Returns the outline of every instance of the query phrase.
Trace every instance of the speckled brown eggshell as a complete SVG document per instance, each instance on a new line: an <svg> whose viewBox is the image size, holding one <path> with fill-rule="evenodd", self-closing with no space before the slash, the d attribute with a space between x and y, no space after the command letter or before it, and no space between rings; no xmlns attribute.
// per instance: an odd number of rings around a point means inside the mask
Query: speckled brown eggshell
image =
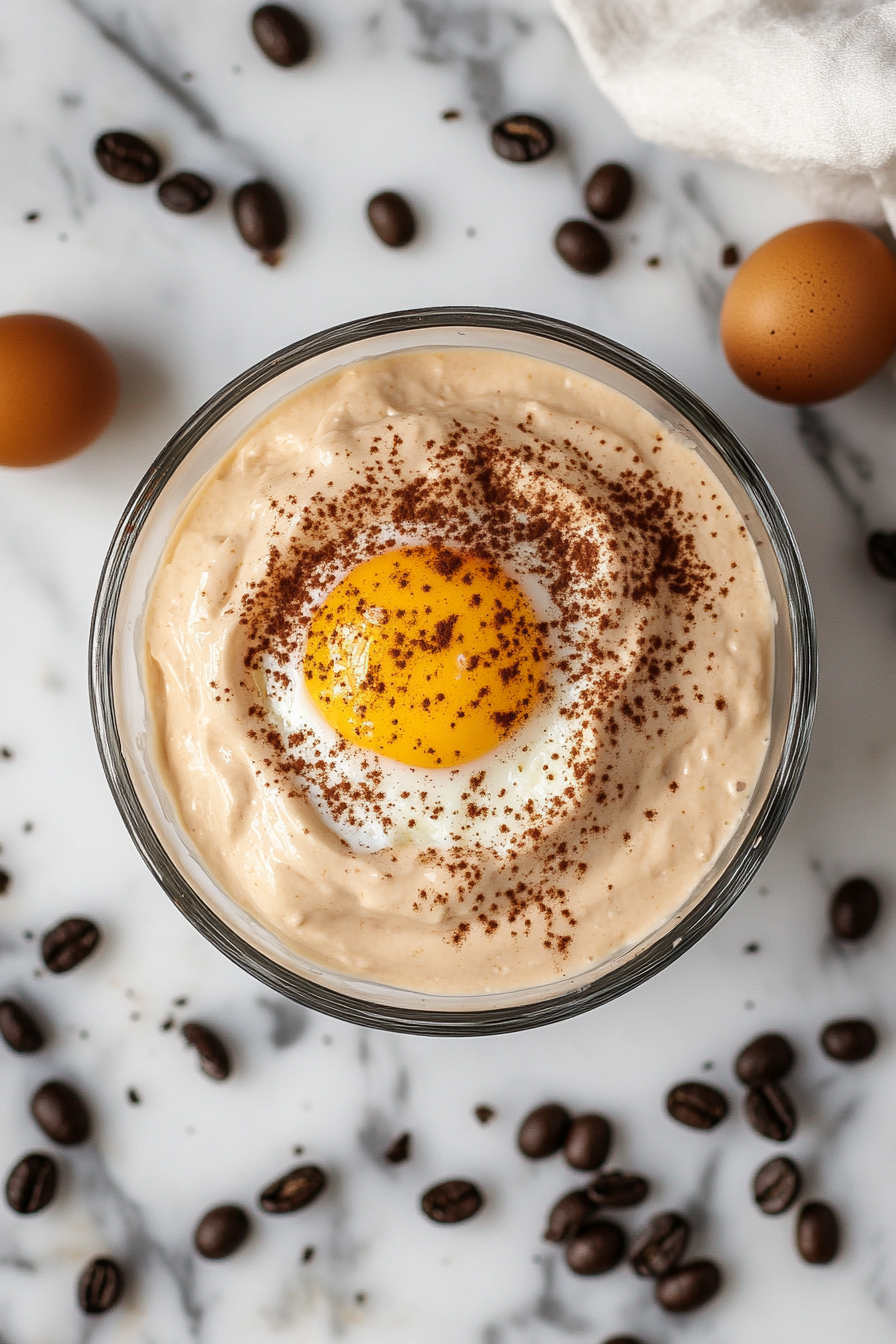
<svg viewBox="0 0 896 1344"><path fill-rule="evenodd" d="M744 262L728 289L721 312L721 339L728 362L740 380L762 396L789 404L814 404L842 395L859 386L879 370L896 348L896 259L879 238L863 227L839 221L820 221L797 226L766 241Z"/></svg>
<svg viewBox="0 0 896 1344"><path fill-rule="evenodd" d="M15 467L41 466L70 457L92 443L107 427L116 409L119 387L117 371L108 350L89 331L67 320L43 313L20 313L0 317L0 466Z"/></svg>

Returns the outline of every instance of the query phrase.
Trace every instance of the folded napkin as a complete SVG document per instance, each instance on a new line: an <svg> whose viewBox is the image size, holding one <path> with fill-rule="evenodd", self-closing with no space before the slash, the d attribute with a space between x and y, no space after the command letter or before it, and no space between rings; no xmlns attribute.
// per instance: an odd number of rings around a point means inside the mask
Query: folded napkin
<svg viewBox="0 0 896 1344"><path fill-rule="evenodd" d="M701 156L730 159L772 173L787 174L821 212L869 224L888 222L896 230L896 3L864 4L857 0L553 0L597 84L641 138Z"/></svg>

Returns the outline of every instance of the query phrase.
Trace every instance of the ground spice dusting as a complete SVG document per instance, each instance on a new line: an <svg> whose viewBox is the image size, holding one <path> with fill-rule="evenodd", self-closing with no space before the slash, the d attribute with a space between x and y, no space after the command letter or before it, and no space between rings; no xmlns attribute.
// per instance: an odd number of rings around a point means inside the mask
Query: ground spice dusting
<svg viewBox="0 0 896 1344"><path fill-rule="evenodd" d="M573 693L557 710L576 729L569 752L572 785L544 800L504 801L483 795L484 770L471 770L464 798L471 825L482 815L501 816L500 832L508 844L499 858L467 833L452 835L453 849L422 849L417 861L430 875L413 908L445 910L446 938L460 950L474 936L489 937L504 923L525 938L537 933L556 958L566 957L575 935L566 886L586 875L581 854L592 837L606 831L626 786L616 778L621 728L661 740L665 725L688 715L688 697L705 698L688 668L696 610L713 616L726 591L699 552L683 496L636 456L613 477L593 461L585 444L540 442L529 419L513 442L494 426L454 422L444 442L428 442L430 471L408 478L399 436L372 440L358 457L354 483L336 499L319 490L300 506L296 499L268 501L276 520L264 576L242 595L239 618L245 638L245 690L255 692L246 728L273 780L291 796L317 796L335 822L356 825L372 815L387 832L394 824L385 806L380 758L344 741L326 749L307 732L283 732L258 688L266 678L287 686L300 667L309 627L320 602L353 567L394 545L438 546L440 574L451 578L462 566L461 552L526 569L550 597L557 615L538 628L549 652L550 674ZM425 786L411 799L418 816L438 820L445 807ZM435 647L449 647L456 616L435 624ZM348 751L361 758L361 781L348 779L343 766ZM634 605L638 614L633 633L622 614ZM710 697L719 712L727 708L723 698Z"/></svg>

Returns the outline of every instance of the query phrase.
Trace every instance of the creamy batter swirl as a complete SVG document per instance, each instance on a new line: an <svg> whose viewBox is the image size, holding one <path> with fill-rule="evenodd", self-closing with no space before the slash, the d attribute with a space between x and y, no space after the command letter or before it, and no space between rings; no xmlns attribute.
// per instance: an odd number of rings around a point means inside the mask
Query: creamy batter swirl
<svg viewBox="0 0 896 1344"><path fill-rule="evenodd" d="M442 994L467 994L541 984L584 970L659 926L686 900L733 833L752 792L768 743L772 661L772 606L753 541L730 497L690 444L623 395L560 366L494 350L422 350L356 364L294 393L255 425L198 486L170 541L146 606L146 678L159 770L190 841L217 882L308 960L379 982Z"/></svg>

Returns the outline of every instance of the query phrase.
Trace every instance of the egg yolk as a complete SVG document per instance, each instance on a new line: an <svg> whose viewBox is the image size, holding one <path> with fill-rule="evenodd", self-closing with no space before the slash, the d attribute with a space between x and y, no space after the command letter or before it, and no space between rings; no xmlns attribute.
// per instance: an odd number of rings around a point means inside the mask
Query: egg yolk
<svg viewBox="0 0 896 1344"><path fill-rule="evenodd" d="M392 549L358 565L335 587L314 615L306 646L304 672L307 688L327 721L348 741L409 765L440 768L463 765L491 750L519 729L547 689L547 649L533 607L518 582L489 559L436 545Z"/></svg>

